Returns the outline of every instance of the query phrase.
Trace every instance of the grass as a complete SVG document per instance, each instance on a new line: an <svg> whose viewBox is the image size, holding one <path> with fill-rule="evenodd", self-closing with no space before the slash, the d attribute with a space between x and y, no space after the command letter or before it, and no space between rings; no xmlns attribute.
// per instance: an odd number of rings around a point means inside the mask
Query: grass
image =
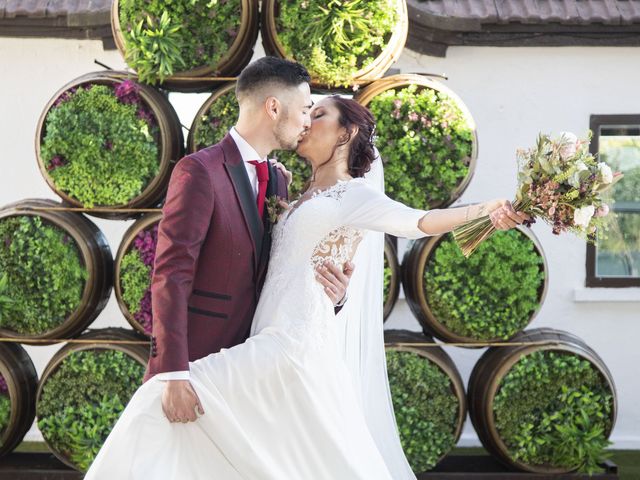
<svg viewBox="0 0 640 480"><path fill-rule="evenodd" d="M619 476L620 480L640 480L640 450L612 450L611 460L619 467ZM16 451L23 452L46 452L49 450L44 442L22 442L16 449ZM457 448L452 451L451 455L477 455L486 454L485 450L481 448Z"/></svg>

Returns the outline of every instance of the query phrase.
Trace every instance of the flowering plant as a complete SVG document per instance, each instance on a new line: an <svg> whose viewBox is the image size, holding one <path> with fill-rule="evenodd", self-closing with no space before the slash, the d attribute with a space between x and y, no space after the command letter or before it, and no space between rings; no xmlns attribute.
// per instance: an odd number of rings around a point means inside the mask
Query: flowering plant
<svg viewBox="0 0 640 480"><path fill-rule="evenodd" d="M111 205L126 204L142 192L159 171L159 127L153 112L140 95L139 85L129 79L112 85L86 84L70 88L60 95L46 115L45 126L41 140L41 155L44 166L57 189L76 199L85 206L91 208L97 205Z"/></svg>
<svg viewBox="0 0 640 480"><path fill-rule="evenodd" d="M11 401L8 390L8 386L6 381L4 377L0 373L0 433L5 429L9 422L11 411Z"/></svg>
<svg viewBox="0 0 640 480"><path fill-rule="evenodd" d="M141 82L155 84L180 71L198 68L209 65L215 72L221 60L231 47L240 31L242 15L242 2L238 0L174 0L170 1L148 0L120 0L118 15L126 51L125 60L129 66L136 70Z"/></svg>
<svg viewBox="0 0 640 480"><path fill-rule="evenodd" d="M120 280L123 292L122 296L124 303L136 322L141 325L147 334L151 334L152 330L151 285L159 225L156 223L150 228L140 231L133 242L133 246L123 258L121 266Z"/></svg>
<svg viewBox="0 0 640 480"><path fill-rule="evenodd" d="M370 65L384 51L400 21L394 0L352 0L348 2L330 2L314 0L296 1L277 1L277 13L276 26L278 40L287 56L307 66L313 79L331 86L348 85L356 72Z"/></svg>
<svg viewBox="0 0 640 480"><path fill-rule="evenodd" d="M280 216L286 209L286 202L280 197L276 195L272 195L266 198L266 205L269 221L271 225L276 224Z"/></svg>
<svg viewBox="0 0 640 480"><path fill-rule="evenodd" d="M518 180L518 188L513 206L515 210L529 214L532 218L529 224L540 218L551 225L554 234L570 231L593 242L597 227L603 225L603 218L609 213L609 208L602 200L601 194L623 177L619 172L614 173L606 163L599 161L588 151L589 139L579 139L573 133L565 132L553 140L549 135L539 134L536 146L530 149L518 149L517 154L519 167ZM468 257L482 241L489 237L495 230L488 215L463 224L455 229L453 234L464 255Z"/></svg>

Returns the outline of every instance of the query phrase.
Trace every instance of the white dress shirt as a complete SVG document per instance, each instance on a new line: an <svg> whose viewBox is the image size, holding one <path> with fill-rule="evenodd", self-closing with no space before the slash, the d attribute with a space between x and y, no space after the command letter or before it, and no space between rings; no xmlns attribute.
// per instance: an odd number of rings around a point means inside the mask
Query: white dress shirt
<svg viewBox="0 0 640 480"><path fill-rule="evenodd" d="M260 162L267 161L267 157L261 158L254 148L240 135L234 127L232 127L229 132L240 152L244 164L246 168L250 183L251 184L257 199L258 189L258 183L256 167L248 162L253 160L257 160ZM189 370L183 371L164 372L156 375L159 380L189 380Z"/></svg>

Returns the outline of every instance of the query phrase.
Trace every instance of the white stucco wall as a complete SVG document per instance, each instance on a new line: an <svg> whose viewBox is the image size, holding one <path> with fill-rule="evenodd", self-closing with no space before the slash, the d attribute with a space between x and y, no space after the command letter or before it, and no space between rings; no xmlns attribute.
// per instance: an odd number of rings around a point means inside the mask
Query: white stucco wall
<svg viewBox="0 0 640 480"><path fill-rule="evenodd" d="M450 78L446 83L466 102L478 125L480 152L476 173L460 202L471 202L497 197L512 197L515 187L515 166L513 153L516 147L530 145L540 130L555 132L567 130L583 133L588 129L589 115L593 113L640 113L640 48L483 48L458 47L450 48L446 58L425 57L406 50L397 66L404 72L446 73ZM56 198L38 172L33 146L36 124L43 107L57 89L73 78L101 68L92 62L96 59L114 68L122 68L124 64L117 51L103 51L100 41L0 38L0 150L0 206L24 198ZM617 295L621 301L575 302L574 296L585 284L585 248L583 242L569 236L555 238L546 226L538 224L533 227L546 252L550 273L550 287L545 304L532 326L550 326L570 331L581 337L601 355L612 372L618 388L619 400L618 421L612 438L617 448L640 448L640 414L635 406L640 399L640 382L635 370L640 362L640 349L636 346L640 335L640 289L627 289L623 292L607 292L605 299ZM190 125L193 115L207 95L172 95L172 100L184 125ZM107 236L114 255L124 232L131 222L93 219ZM465 381L482 351L448 348ZM402 298L387 325L391 328L420 329ZM127 326L113 298L92 327ZM40 374L59 345L27 348ZM478 441L468 421L460 445L477 445ZM41 438L34 426L26 439Z"/></svg>

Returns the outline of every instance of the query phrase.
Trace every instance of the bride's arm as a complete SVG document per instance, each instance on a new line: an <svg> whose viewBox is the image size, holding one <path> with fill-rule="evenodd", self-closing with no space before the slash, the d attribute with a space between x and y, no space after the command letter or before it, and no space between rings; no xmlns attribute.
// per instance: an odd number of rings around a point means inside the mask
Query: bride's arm
<svg viewBox="0 0 640 480"><path fill-rule="evenodd" d="M359 228L385 232L401 237L410 238L419 238L428 235L437 235L445 233L466 222L489 214L495 227L501 229L507 229L521 223L528 217L523 214L514 212L509 202L505 200L495 200L465 207L442 209L436 209L428 211L411 208L390 198L364 183L354 185L346 191L342 199L343 206L341 223Z"/></svg>
<svg viewBox="0 0 640 480"><path fill-rule="evenodd" d="M423 216L420 221L418 227L425 233L429 235L437 235L451 231L456 227L469 221L489 215L495 228L505 230L516 226L529 218L527 215L521 212L516 212L508 200L500 199L462 207L430 210L427 215Z"/></svg>

